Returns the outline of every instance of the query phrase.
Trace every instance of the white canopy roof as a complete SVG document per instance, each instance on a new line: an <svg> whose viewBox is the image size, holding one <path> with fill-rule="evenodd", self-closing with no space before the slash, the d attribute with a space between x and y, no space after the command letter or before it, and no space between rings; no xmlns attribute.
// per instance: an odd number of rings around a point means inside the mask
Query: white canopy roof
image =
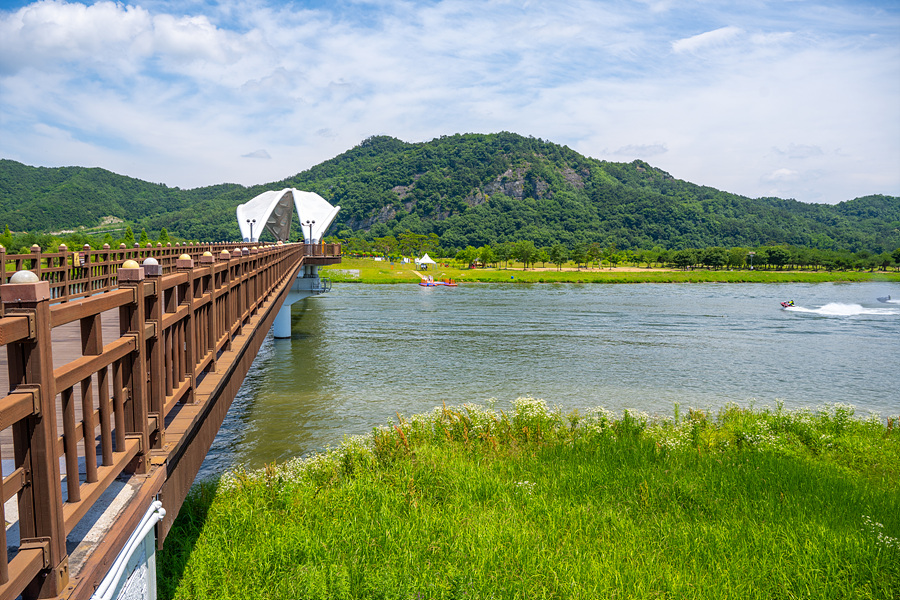
<svg viewBox="0 0 900 600"><path fill-rule="evenodd" d="M289 188L278 191L266 191L236 208L236 214L243 241L256 242L265 229L270 231L277 240L288 240L290 236L290 228L292 219L291 202L296 207L305 243L318 243L340 210L340 206L333 206L317 194ZM306 222L312 222L310 237L310 226Z"/></svg>
<svg viewBox="0 0 900 600"><path fill-rule="evenodd" d="M430 258L428 254L426 253L422 258L416 259L416 263L419 264L437 264L434 260Z"/></svg>

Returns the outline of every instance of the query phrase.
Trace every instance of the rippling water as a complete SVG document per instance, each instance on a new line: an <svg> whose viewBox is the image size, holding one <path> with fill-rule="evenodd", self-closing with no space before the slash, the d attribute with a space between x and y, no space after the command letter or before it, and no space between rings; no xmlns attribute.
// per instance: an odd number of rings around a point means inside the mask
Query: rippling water
<svg viewBox="0 0 900 600"><path fill-rule="evenodd" d="M675 401L683 406L716 409L728 402L773 406L778 399L791 408L843 401L884 415L900 413L897 373L900 362L900 304L877 302L877 296L900 297L900 283L857 284L472 284L453 289L425 288L415 285L336 285L330 294L294 304L293 340L266 339L200 473L203 477L238 464L254 467L339 444L344 435L365 433L395 417L430 411L435 406L497 399L497 408L507 408L516 397L530 394L567 410L601 405L618 412L625 408L670 415ZM792 299L797 306L781 311L780 301Z"/></svg>

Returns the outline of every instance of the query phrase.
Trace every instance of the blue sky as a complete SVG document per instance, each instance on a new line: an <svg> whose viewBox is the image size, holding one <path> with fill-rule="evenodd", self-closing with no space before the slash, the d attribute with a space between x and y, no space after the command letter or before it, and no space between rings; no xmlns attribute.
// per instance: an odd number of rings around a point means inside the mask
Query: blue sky
<svg viewBox="0 0 900 600"><path fill-rule="evenodd" d="M413 143L455 133L511 131L563 144L594 158L625 162L639 158L682 179L753 197L772 196L829 204L873 193L900 195L900 3L833 0L745 0L512 1L494 0L284 2L249 1L203 2L0 2L0 156L35 166L95 166L148 181L187 188L226 182L254 184L278 181L346 151L370 135L389 135Z"/></svg>

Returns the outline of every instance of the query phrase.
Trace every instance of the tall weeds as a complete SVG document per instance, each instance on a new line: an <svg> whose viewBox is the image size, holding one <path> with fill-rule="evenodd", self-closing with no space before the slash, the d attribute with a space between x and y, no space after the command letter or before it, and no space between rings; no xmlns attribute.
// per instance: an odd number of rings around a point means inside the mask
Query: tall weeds
<svg viewBox="0 0 900 600"><path fill-rule="evenodd" d="M534 398L519 398L509 413L471 404L406 417L316 455L222 478L213 494L209 485L197 487L186 503L161 555L159 585L162 598L792 598L900 598L900 430L875 416L858 418L850 405L834 405L815 410L747 409L730 404L714 414L694 408L668 419L631 411L618 415L601 408L565 414Z"/></svg>

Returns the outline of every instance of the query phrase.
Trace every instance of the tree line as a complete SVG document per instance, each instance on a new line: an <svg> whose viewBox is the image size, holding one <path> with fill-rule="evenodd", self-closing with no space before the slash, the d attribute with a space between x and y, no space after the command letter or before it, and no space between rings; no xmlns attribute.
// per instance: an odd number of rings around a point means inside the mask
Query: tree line
<svg viewBox="0 0 900 600"><path fill-rule="evenodd" d="M465 265L506 267L512 261L522 264L524 269L537 264L562 266L572 262L577 267L628 264L656 267L668 266L680 268L736 269L751 268L755 269L860 270L886 270L890 268L900 269L900 246L891 252L876 253L868 251L830 250L790 246L727 247L715 246L704 248L667 249L657 246L650 249L619 249L614 245L580 244L570 247L560 243L539 247L531 240L470 246L454 251L441 247L435 234L424 235L405 232L397 237L391 235L376 237L370 241L361 237L351 237L345 240L329 236L328 241L342 244L344 255L363 256L376 255L391 259L429 254L433 257L453 259Z"/></svg>
<svg viewBox="0 0 900 600"><path fill-rule="evenodd" d="M177 237L171 237L165 227L157 232L148 233L145 228L136 236L131 226L126 226L122 229L116 231L117 235L113 236L111 231L95 234L80 232L74 232L60 235L46 234L38 234L27 232L12 233L7 225L0 237L0 244L7 254L31 254L33 245L41 248L42 252L55 252L63 244L70 250L79 250L87 246L94 250L102 249L106 244L111 248L117 248L122 244L131 249L136 244L144 247L148 245L165 244L188 241Z"/></svg>

